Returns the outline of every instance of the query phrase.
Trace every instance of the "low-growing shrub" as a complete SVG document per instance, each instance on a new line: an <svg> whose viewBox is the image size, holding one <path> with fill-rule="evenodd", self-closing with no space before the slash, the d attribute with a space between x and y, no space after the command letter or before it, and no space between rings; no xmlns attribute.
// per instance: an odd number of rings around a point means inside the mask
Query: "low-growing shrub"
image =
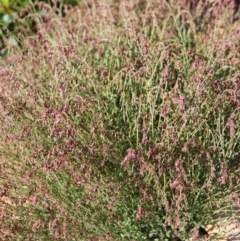
<svg viewBox="0 0 240 241"><path fill-rule="evenodd" d="M239 205L239 152L240 148L239 111L240 106L239 63L239 37L233 29L226 29L217 40L215 31L211 31L215 22L198 29L194 17L187 7L181 6L180 1L174 6L164 1L125 1L109 3L92 3L66 9L68 18L57 15L51 8L44 5L45 16L33 15L36 23L36 36L25 36L20 49L10 47L6 59L1 61L0 77L1 135L0 139L1 169L1 203L1 234L4 240L148 240L155 237L165 240L196 238L196 229L208 223L216 214ZM235 218L240 218L237 210Z"/></svg>

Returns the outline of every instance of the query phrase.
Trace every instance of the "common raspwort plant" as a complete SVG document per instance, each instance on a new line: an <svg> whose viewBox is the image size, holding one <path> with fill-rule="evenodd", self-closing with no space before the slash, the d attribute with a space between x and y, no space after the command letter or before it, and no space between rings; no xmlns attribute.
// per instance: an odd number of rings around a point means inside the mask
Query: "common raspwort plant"
<svg viewBox="0 0 240 241"><path fill-rule="evenodd" d="M39 7L45 15L28 13L36 22L36 35L30 37L23 32L19 39L23 40L20 47L9 46L6 58L1 60L0 73L0 118L1 122L0 151L0 217L1 221L0 240L80 240L85 241L118 240L145 241L157 237L161 240L180 240L197 239L199 235L196 230L226 211L236 210L231 218L239 219L240 191L239 173L240 141L239 113L240 105L240 58L238 22L232 23L233 5L231 1L220 2L202 1L193 6L184 1L165 1L161 0L141 1L112 1L114 2L89 1L75 7L65 7L66 16L62 17L48 5L41 3Z"/></svg>

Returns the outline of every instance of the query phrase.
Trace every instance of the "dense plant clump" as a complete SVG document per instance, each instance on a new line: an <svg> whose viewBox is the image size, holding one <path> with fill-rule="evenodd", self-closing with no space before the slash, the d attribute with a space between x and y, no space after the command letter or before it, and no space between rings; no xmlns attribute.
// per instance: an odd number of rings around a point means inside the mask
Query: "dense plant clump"
<svg viewBox="0 0 240 241"><path fill-rule="evenodd" d="M189 5L188 1L135 0L131 1L94 1L84 2L79 6L65 8L65 16L57 14L48 4L41 3L39 7L41 14L29 13L25 16L34 19L36 36L28 36L26 32L15 37L21 39L21 46L9 46L7 55L0 65L0 199L0 240L123 240L140 241L157 239L162 240L197 240L199 236L198 228L227 211L236 209L232 218L239 218L240 192L239 167L240 147L240 98L240 41L239 22L231 23L234 10L232 1L221 2L201 1L195 6Z"/></svg>

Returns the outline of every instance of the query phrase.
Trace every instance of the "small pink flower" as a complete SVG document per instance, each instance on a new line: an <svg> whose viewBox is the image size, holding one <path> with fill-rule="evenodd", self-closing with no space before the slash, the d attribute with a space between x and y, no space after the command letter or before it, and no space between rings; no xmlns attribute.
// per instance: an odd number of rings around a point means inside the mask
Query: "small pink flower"
<svg viewBox="0 0 240 241"><path fill-rule="evenodd" d="M57 226L58 219L55 218L51 223L50 226L52 230Z"/></svg>
<svg viewBox="0 0 240 241"><path fill-rule="evenodd" d="M58 239L60 236L60 234L58 230L54 232L54 239Z"/></svg>
<svg viewBox="0 0 240 241"><path fill-rule="evenodd" d="M175 219L175 228L179 228L181 224L181 220L178 214Z"/></svg>
<svg viewBox="0 0 240 241"><path fill-rule="evenodd" d="M34 205L34 207L37 203L38 199L37 195L33 195L31 198L32 205Z"/></svg>
<svg viewBox="0 0 240 241"><path fill-rule="evenodd" d="M158 174L162 175L165 171L165 168L164 167L160 167L158 170Z"/></svg>
<svg viewBox="0 0 240 241"><path fill-rule="evenodd" d="M32 173L26 173L24 179L25 183L28 185L32 184L31 183L32 175Z"/></svg>
<svg viewBox="0 0 240 241"><path fill-rule="evenodd" d="M182 152L187 152L188 150L188 143L185 143L183 148L182 149L181 148Z"/></svg>
<svg viewBox="0 0 240 241"><path fill-rule="evenodd" d="M185 98L183 94L180 94L179 96L179 100L178 104L179 102L179 107L180 111L183 111L184 109L184 102Z"/></svg>
<svg viewBox="0 0 240 241"><path fill-rule="evenodd" d="M35 232L41 227L41 221L39 220L37 221L36 221L32 227L32 231Z"/></svg>
<svg viewBox="0 0 240 241"><path fill-rule="evenodd" d="M161 117L165 118L167 115L168 111L167 110L167 106L165 105L163 105L161 113Z"/></svg>
<svg viewBox="0 0 240 241"><path fill-rule="evenodd" d="M162 75L163 79L166 80L167 80L169 73L169 66L167 65L163 68Z"/></svg>
<svg viewBox="0 0 240 241"><path fill-rule="evenodd" d="M136 214L136 219L139 220L144 216L145 212L142 208L143 207L139 206Z"/></svg>
<svg viewBox="0 0 240 241"><path fill-rule="evenodd" d="M239 198L238 194L234 192L234 194L233 192L231 196L233 201L235 201L239 200Z"/></svg>
<svg viewBox="0 0 240 241"><path fill-rule="evenodd" d="M228 126L230 130L230 136L231 138L235 135L236 131L235 129L236 127L235 123L233 119L230 119L228 123Z"/></svg>
<svg viewBox="0 0 240 241"><path fill-rule="evenodd" d="M139 159L139 152L136 150L130 148L129 150L128 148L128 152L124 159L121 163L122 166L124 166L128 164L129 162L130 161L135 159Z"/></svg>
<svg viewBox="0 0 240 241"><path fill-rule="evenodd" d="M192 240L194 241L198 238L199 234L198 229L195 228L194 231L191 236L192 236Z"/></svg>
<svg viewBox="0 0 240 241"><path fill-rule="evenodd" d="M18 206L24 206L22 205L26 202L26 198L21 198L23 197L19 198L18 202Z"/></svg>
<svg viewBox="0 0 240 241"><path fill-rule="evenodd" d="M173 187L171 188L176 188L180 183L180 182L179 178L176 178L171 185Z"/></svg>
<svg viewBox="0 0 240 241"><path fill-rule="evenodd" d="M5 211L1 210L0 211L0 220L4 218L3 217L7 216Z"/></svg>

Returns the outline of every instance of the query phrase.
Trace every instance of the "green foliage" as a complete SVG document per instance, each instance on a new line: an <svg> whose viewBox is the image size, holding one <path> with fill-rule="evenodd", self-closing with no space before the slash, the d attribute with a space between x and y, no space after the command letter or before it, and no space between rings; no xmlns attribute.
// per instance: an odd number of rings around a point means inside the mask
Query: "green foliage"
<svg viewBox="0 0 240 241"><path fill-rule="evenodd" d="M21 41L21 49L11 45L5 60L1 59L0 105L1 113L0 162L4 177L0 182L4 215L1 226L9 232L3 234L3 240L109 240L133 240L146 241L155 238L166 240L189 239L195 229L205 225L227 209L233 210L239 197L239 148L240 139L239 89L238 80L239 74L238 61L240 51L235 50L238 38L234 31L222 36L221 43L214 41L215 32L210 32L211 36L205 37L205 31L196 32L193 19L184 20L182 6L169 6L166 2L158 9L156 4L147 3L140 6L131 5L128 1L121 4L94 3L67 10L68 17L63 17L52 8L45 9L44 13L36 11L31 17L38 29L33 36L20 35L27 41ZM231 217L240 217L237 211Z"/></svg>

